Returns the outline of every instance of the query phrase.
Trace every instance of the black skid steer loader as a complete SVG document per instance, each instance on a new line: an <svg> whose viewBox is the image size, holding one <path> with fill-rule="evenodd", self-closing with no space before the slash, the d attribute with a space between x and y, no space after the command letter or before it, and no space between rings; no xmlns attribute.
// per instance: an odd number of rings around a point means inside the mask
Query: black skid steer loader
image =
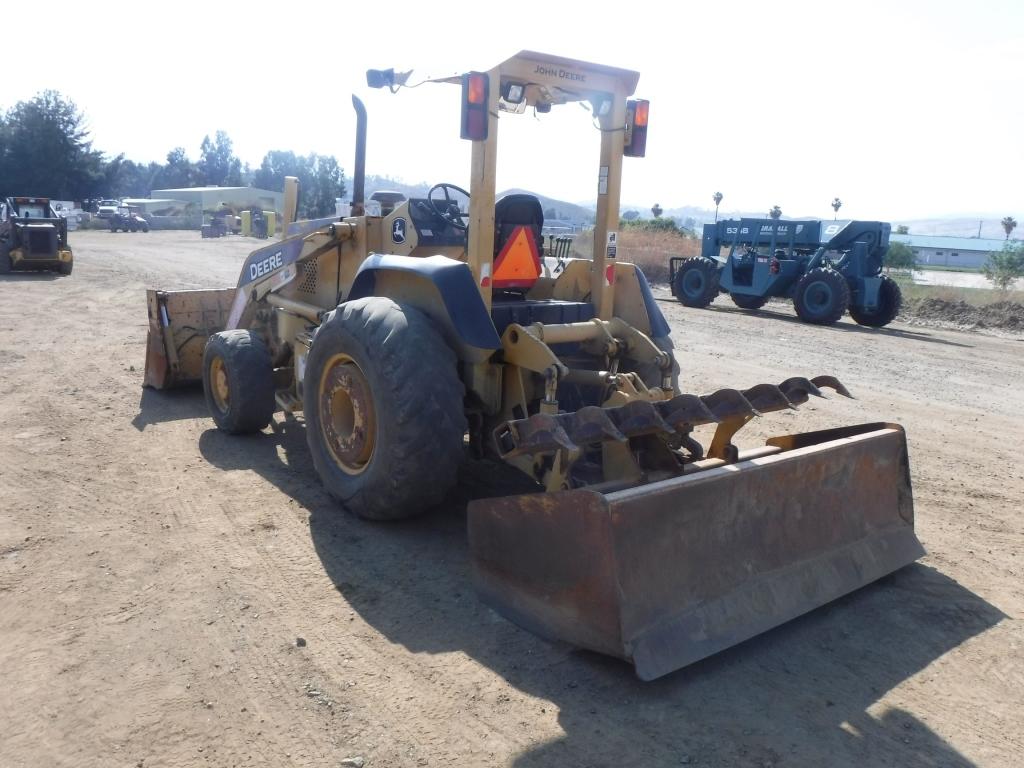
<svg viewBox="0 0 1024 768"><path fill-rule="evenodd" d="M643 679L658 677L766 630L907 565L924 553L915 536L906 439L900 426L881 422L776 437L754 450L738 450L733 437L753 417L795 407L826 388L849 395L834 377L801 378L699 395L680 392L669 330L641 270L618 259L617 225L623 158L645 155L649 103L633 97L638 73L525 51L490 69L437 80L462 86L461 137L473 142L470 190L442 182L419 200L386 193L364 201L365 109L354 97L358 123L352 216L297 222L295 181L286 184L285 236L250 255L235 287L204 291L150 291L146 384L159 388L202 379L213 421L230 434L262 430L278 410L303 414L310 453L321 480L342 507L370 519L404 518L444 499L468 448L520 469L532 492L471 502L467 535L481 598L508 618L540 634L629 660ZM555 107L588 106L587 129L600 129L597 214L591 258L544 260L541 203L531 195L495 196L499 119L532 110L540 121ZM410 74L370 70L367 85L399 90ZM714 432L703 446L694 435L698 427Z"/></svg>

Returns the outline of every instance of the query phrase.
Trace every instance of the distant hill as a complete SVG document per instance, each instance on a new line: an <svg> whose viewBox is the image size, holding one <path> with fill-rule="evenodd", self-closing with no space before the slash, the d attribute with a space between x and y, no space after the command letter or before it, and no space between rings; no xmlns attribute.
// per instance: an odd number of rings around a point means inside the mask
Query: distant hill
<svg viewBox="0 0 1024 768"><path fill-rule="evenodd" d="M907 226L911 234L974 237L978 237L979 219L961 216L906 220L892 220L893 228L901 224ZM546 219L556 219L570 222L577 227L593 225L595 218L596 202L573 203L549 197L523 189L509 189L498 193L498 199L508 194L519 193L535 194L540 200ZM680 206L664 209L663 218L674 218L680 226L691 228L698 234L705 223L713 223L715 219L715 210L694 206ZM384 176L367 175L366 180L366 191L367 197L375 191L390 190L402 192L407 197L425 197L432 185L426 182L409 184ZM981 238L1001 238L1005 236L1000 217L981 218ZM719 210L719 218L766 218L766 211L755 212L723 209ZM620 207L620 215L635 209L643 219L652 218L649 205L630 205L623 203ZM815 219L815 216L790 216L784 215L782 219ZM1014 234L1021 235L1023 224Z"/></svg>
<svg viewBox="0 0 1024 768"><path fill-rule="evenodd" d="M967 237L979 237L979 218L939 218L937 219L903 220L893 223L894 229L899 224L907 226L910 234ZM1006 234L1002 226L1001 218L980 218L980 238L1004 239ZM1020 227L1014 233L1015 237L1020 235Z"/></svg>
<svg viewBox="0 0 1024 768"><path fill-rule="evenodd" d="M397 191L402 193L408 198L425 198L429 189L432 185L425 182L421 182L417 184L407 184L385 176L367 175L365 181L365 191L367 198L376 191Z"/></svg>
<svg viewBox="0 0 1024 768"><path fill-rule="evenodd" d="M593 224L595 217L595 210L521 189L508 189L497 194L498 199L506 195L522 193L533 194L540 200L546 219L555 219L570 222L578 227ZM367 175L365 182L365 190L367 198L375 192L384 190L401 192L408 198L425 198L432 185L428 183L408 184L385 176Z"/></svg>
<svg viewBox="0 0 1024 768"><path fill-rule="evenodd" d="M910 234L968 237L979 237L979 220L981 225L980 238L1002 238L1006 236L1001 224L1001 217L954 217L938 217L923 219L892 219L893 230L899 225L908 226ZM704 223L713 223L715 219L715 210L691 206L664 209L663 217L673 217L681 226L687 226L687 220L692 220L698 234ZM719 209L719 218L767 218L766 212L759 211L755 212ZM627 206L622 205L620 211L638 210L641 218L651 218L650 207ZM815 219L820 217L810 216L792 216L784 215L782 219Z"/></svg>
<svg viewBox="0 0 1024 768"><path fill-rule="evenodd" d="M577 226L592 225L595 220L595 210L561 200L550 198L528 190L518 189L509 189L497 194L498 199L509 194L533 194L540 200L546 219L556 219L570 222Z"/></svg>

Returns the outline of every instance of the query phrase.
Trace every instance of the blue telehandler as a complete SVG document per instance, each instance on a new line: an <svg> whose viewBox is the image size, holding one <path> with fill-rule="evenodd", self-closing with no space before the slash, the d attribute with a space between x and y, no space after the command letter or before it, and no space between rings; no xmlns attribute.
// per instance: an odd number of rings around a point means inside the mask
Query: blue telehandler
<svg viewBox="0 0 1024 768"><path fill-rule="evenodd" d="M670 283L673 294L686 306L700 308L708 306L720 292L728 293L737 307L756 311L772 297L791 298L798 316L807 323L834 324L847 310L858 325L884 327L898 315L902 298L898 283L882 273L884 255L888 249L891 226L886 222L852 221L782 220L745 218L725 220L704 227L701 256L670 258Z"/></svg>

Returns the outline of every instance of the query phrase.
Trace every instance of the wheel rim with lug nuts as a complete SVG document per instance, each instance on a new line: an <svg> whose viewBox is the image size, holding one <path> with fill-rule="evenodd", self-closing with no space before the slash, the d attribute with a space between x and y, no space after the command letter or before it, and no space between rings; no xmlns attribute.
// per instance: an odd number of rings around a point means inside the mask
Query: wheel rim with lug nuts
<svg viewBox="0 0 1024 768"><path fill-rule="evenodd" d="M697 297L703 292L705 283L704 276L697 269L690 269L684 277L683 286L684 293L689 297Z"/></svg>
<svg viewBox="0 0 1024 768"><path fill-rule="evenodd" d="M809 308L818 315L830 308L833 300L833 292L831 286L822 281L817 281L808 286L806 293L806 302Z"/></svg>
<svg viewBox="0 0 1024 768"><path fill-rule="evenodd" d="M325 367L321 378L318 403L320 427L325 442L339 467L348 474L359 474L365 470L373 455L376 439L376 422L373 402L369 383L359 366L348 355L338 354L331 358Z"/></svg>
<svg viewBox="0 0 1024 768"><path fill-rule="evenodd" d="M230 392L227 374L223 358L218 356L212 361L210 370L211 392L215 403L218 409L223 413L227 413L230 406Z"/></svg>

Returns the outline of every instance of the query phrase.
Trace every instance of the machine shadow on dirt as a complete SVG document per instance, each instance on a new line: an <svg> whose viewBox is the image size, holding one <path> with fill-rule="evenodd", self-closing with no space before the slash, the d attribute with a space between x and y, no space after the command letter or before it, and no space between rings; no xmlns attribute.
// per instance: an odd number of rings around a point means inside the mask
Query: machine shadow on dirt
<svg viewBox="0 0 1024 768"><path fill-rule="evenodd" d="M696 764L785 764L787 757L801 764L866 765L882 758L903 766L970 766L970 762L910 713L891 708L879 719L867 710L891 690L963 642L997 625L1006 615L934 568L916 564L790 623L651 683L638 681L628 663L543 640L505 620L480 603L472 592L465 520L467 502L494 489L478 479L500 470L500 465L463 467L458 485L444 503L420 517L397 523L371 523L344 512L323 490L309 461L303 422L277 418L270 431L240 440L210 428L199 439L202 457L222 470L253 470L310 511L310 536L326 573L352 609L389 640L416 654L463 652L527 694L550 701L558 710L564 738L537 746L518 757L516 766L619 764L620 757L632 754L648 765L677 764L686 757ZM715 730L705 723L735 721L734 728ZM336 632L347 632L347 623L339 613ZM187 401L167 401L188 410Z"/></svg>
<svg viewBox="0 0 1024 768"><path fill-rule="evenodd" d="M195 386L188 391L175 393L173 397L163 392L145 387L141 391L138 413L130 424L141 432L149 425L187 419L204 418L208 416L208 411L201 388Z"/></svg>
<svg viewBox="0 0 1024 768"><path fill-rule="evenodd" d="M908 340L972 349L973 345L940 338L924 331L912 331L890 327L878 328L865 327L851 323L842 322L829 325L816 327L819 331L859 334L870 336L886 335ZM800 318L782 309L776 310L769 305L753 311L724 306L710 306L706 310L727 315L746 314L763 314L770 316L772 320L801 325L805 324Z"/></svg>
<svg viewBox="0 0 1024 768"><path fill-rule="evenodd" d="M57 280L59 275L47 272L23 272L21 273L0 273L0 282L48 282Z"/></svg>

